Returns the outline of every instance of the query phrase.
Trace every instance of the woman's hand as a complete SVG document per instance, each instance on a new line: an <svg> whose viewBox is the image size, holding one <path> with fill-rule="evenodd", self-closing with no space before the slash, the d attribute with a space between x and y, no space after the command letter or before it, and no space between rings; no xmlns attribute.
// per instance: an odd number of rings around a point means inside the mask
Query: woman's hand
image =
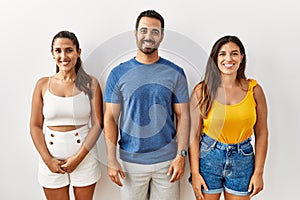
<svg viewBox="0 0 300 200"><path fill-rule="evenodd" d="M204 198L202 191L202 188L205 188L203 189L208 190L208 188L202 176L198 173L199 174L193 174L192 177L192 185L196 199L197 200L205 199Z"/></svg>
<svg viewBox="0 0 300 200"><path fill-rule="evenodd" d="M51 172L55 173L64 174L66 171L61 167L64 163L65 165L65 162L60 160L58 160L52 157L53 158L48 159L50 160L45 161L45 163Z"/></svg>
<svg viewBox="0 0 300 200"><path fill-rule="evenodd" d="M125 174L121 166L117 160L113 159L111 160L113 161L109 161L108 164L108 176L110 177L111 181L115 183L119 186L122 187L123 185L121 181L120 177L123 179L125 179Z"/></svg>
<svg viewBox="0 0 300 200"><path fill-rule="evenodd" d="M252 197L257 194L261 191L263 190L264 183L263 180L262 175L258 175L254 174L253 175L251 178L248 191L251 192L250 197Z"/></svg>
<svg viewBox="0 0 300 200"><path fill-rule="evenodd" d="M68 158L63 162L65 163L61 165L61 167L65 172L70 173L74 171L80 163L81 161L77 156L73 156Z"/></svg>

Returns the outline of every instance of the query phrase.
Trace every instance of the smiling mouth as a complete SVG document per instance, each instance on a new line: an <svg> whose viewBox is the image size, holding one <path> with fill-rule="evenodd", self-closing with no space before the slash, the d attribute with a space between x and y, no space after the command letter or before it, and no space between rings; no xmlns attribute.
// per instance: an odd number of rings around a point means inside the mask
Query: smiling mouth
<svg viewBox="0 0 300 200"><path fill-rule="evenodd" d="M59 62L63 65L67 65L71 62L67 61L61 61Z"/></svg>
<svg viewBox="0 0 300 200"><path fill-rule="evenodd" d="M153 46L154 44L154 42L152 41L143 41L143 44L146 46Z"/></svg>
<svg viewBox="0 0 300 200"><path fill-rule="evenodd" d="M226 68L230 68L234 66L234 64L224 64L222 65Z"/></svg>

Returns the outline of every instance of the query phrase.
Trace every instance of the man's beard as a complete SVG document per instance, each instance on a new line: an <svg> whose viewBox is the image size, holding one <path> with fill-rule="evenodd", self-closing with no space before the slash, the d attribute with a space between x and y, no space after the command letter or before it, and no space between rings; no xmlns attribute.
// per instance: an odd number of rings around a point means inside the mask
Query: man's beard
<svg viewBox="0 0 300 200"><path fill-rule="evenodd" d="M140 48L141 51L145 54L149 55L156 51L158 49L156 48Z"/></svg>

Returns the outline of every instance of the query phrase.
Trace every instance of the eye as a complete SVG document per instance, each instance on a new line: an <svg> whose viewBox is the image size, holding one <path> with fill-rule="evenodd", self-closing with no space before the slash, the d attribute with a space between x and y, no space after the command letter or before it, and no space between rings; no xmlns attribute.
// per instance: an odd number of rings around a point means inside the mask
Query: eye
<svg viewBox="0 0 300 200"><path fill-rule="evenodd" d="M61 51L61 49L55 49L54 52L56 53L60 53Z"/></svg>
<svg viewBox="0 0 300 200"><path fill-rule="evenodd" d="M69 48L68 49L67 47L66 52L71 53L69 52L73 52L73 49Z"/></svg>
<svg viewBox="0 0 300 200"><path fill-rule="evenodd" d="M142 34L146 34L148 30L146 28L142 28L138 31Z"/></svg>
<svg viewBox="0 0 300 200"><path fill-rule="evenodd" d="M152 30L152 35L154 36L158 36L160 33L160 31L155 29L156 30Z"/></svg>

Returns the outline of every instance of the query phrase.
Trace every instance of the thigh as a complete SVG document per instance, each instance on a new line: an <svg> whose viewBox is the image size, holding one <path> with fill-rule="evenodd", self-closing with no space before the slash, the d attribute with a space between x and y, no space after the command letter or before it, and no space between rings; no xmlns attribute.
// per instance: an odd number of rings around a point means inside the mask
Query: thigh
<svg viewBox="0 0 300 200"><path fill-rule="evenodd" d="M154 172L152 172L150 187L150 200L168 200L170 199L175 200L179 200L179 195L180 197L179 190L179 181L173 182L175 183L170 183L170 176L167 176L167 171L168 173L169 166L166 166Z"/></svg>
<svg viewBox="0 0 300 200"><path fill-rule="evenodd" d="M219 200L221 195L221 193L215 194L207 194L203 193L204 199L205 200Z"/></svg>
<svg viewBox="0 0 300 200"><path fill-rule="evenodd" d="M140 173L142 172L134 173L130 172L125 172L125 175L126 177L123 182L123 187L121 188L121 192L122 200L147 200L149 184L150 180L150 173Z"/></svg>
<svg viewBox="0 0 300 200"><path fill-rule="evenodd" d="M64 186L66 187L51 189L53 188L43 188L45 195L47 200L57 200L59 199L64 200L68 200L70 199L69 194L69 186Z"/></svg>
<svg viewBox="0 0 300 200"><path fill-rule="evenodd" d="M250 200L250 197L248 196L239 196L232 194L229 193L225 191L225 193L224 191L225 200Z"/></svg>
<svg viewBox="0 0 300 200"><path fill-rule="evenodd" d="M73 187L74 192L75 200L92 200L93 198L93 196L95 188L96 183L93 184L88 186L82 187Z"/></svg>

